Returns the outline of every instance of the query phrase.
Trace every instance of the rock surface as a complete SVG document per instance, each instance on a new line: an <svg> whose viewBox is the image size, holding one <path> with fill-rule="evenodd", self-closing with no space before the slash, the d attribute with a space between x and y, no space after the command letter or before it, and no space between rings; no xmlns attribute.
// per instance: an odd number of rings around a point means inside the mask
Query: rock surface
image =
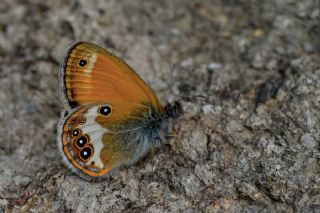
<svg viewBox="0 0 320 213"><path fill-rule="evenodd" d="M0 212L217 212L320 212L320 35L320 1L312 0L299 1L287 0L193 1L144 1L140 0L124 1L38 1L0 0L0 105ZM183 99L184 115L174 128L176 136L167 144L135 165L122 170L99 183L85 181L72 174L61 161L56 145L56 126L62 106L60 99L58 76L59 63L69 45L80 40L95 42L113 51L134 68L152 87L163 102ZM187 98L203 94L207 99Z"/></svg>

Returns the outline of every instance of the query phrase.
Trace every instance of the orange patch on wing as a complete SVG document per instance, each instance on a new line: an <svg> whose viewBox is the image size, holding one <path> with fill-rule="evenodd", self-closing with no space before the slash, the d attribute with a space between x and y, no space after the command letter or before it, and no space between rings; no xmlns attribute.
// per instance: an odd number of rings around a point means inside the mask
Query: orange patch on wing
<svg viewBox="0 0 320 213"><path fill-rule="evenodd" d="M163 110L156 95L152 90L135 72L135 71L119 58L106 50L96 45L85 42L81 42L74 45L71 49L65 63L65 70L61 70L64 72L64 82L68 101L74 102L78 105L83 105L96 102L112 102L127 101L143 103L150 102L153 107L158 110ZM81 60L86 60L87 63L83 66L78 65Z"/></svg>
<svg viewBox="0 0 320 213"><path fill-rule="evenodd" d="M79 170L83 172L85 174L92 177L97 177L102 176L106 174L110 171L112 170L112 166L109 166L100 170L95 171L89 170L90 166L88 166L88 169L83 166L76 161L71 154L67 146L64 146L63 148L63 152L64 152L66 156L72 164L73 165ZM92 168L94 169L97 168L93 166Z"/></svg>

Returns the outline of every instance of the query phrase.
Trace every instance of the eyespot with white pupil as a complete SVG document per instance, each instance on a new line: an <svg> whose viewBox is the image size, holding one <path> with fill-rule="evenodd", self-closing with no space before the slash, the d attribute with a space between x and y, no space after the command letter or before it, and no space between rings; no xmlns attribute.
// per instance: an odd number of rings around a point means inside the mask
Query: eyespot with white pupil
<svg viewBox="0 0 320 213"><path fill-rule="evenodd" d="M81 117L79 120L80 124L84 124L86 122L86 118L85 117Z"/></svg>
<svg viewBox="0 0 320 213"><path fill-rule="evenodd" d="M100 107L98 111L101 115L106 116L110 115L111 111L111 107L107 105L105 106Z"/></svg>
<svg viewBox="0 0 320 213"><path fill-rule="evenodd" d="M76 136L80 135L80 130L79 129L75 129L76 130L73 130L72 134L74 137L78 137Z"/></svg>
<svg viewBox="0 0 320 213"><path fill-rule="evenodd" d="M83 59L82 58L79 62L79 66L82 67L84 67L87 63L87 61Z"/></svg>
<svg viewBox="0 0 320 213"><path fill-rule="evenodd" d="M93 152L91 148L90 147L87 147L83 148L80 152L80 158L85 161L86 161L91 157Z"/></svg>
<svg viewBox="0 0 320 213"><path fill-rule="evenodd" d="M83 136L79 137L76 141L76 145L78 148L82 148L83 147L87 144L88 140L86 136Z"/></svg>

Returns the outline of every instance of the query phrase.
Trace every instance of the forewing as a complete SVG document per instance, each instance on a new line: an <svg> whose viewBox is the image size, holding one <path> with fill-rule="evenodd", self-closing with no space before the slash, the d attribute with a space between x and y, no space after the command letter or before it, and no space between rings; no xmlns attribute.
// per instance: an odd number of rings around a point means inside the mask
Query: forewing
<svg viewBox="0 0 320 213"><path fill-rule="evenodd" d="M85 42L79 42L72 46L69 50L61 66L60 76L61 80L61 88L64 99L64 102L68 108L74 108L78 106L82 106L88 104L103 102L126 101L143 103L148 102L156 109L161 110L161 107L155 94L149 86L137 75L135 71L119 58L106 50L96 45Z"/></svg>

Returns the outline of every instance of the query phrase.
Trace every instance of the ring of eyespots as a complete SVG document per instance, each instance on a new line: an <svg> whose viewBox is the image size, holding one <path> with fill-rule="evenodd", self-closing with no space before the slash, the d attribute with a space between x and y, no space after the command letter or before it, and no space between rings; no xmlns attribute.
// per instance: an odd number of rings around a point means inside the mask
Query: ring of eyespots
<svg viewBox="0 0 320 213"><path fill-rule="evenodd" d="M112 106L106 105L105 106L101 106L98 110L98 113L104 116L109 116L110 115L112 110L111 107Z"/></svg>
<svg viewBox="0 0 320 213"><path fill-rule="evenodd" d="M91 146L88 146L84 148L80 151L79 156L81 160L85 162L89 160L92 156L93 154L93 150Z"/></svg>
<svg viewBox="0 0 320 213"><path fill-rule="evenodd" d="M84 123L85 125L86 119L85 117L81 117L79 120L79 123L83 125Z"/></svg>
<svg viewBox="0 0 320 213"><path fill-rule="evenodd" d="M87 60L81 59L79 62L79 66L82 67L86 66L87 64Z"/></svg>
<svg viewBox="0 0 320 213"><path fill-rule="evenodd" d="M77 137L80 135L81 135L81 130L79 129L74 129L72 132L72 136L76 138Z"/></svg>
<svg viewBox="0 0 320 213"><path fill-rule="evenodd" d="M89 143L89 137L87 135L83 135L79 137L74 141L74 145L79 149L83 148L85 146Z"/></svg>

